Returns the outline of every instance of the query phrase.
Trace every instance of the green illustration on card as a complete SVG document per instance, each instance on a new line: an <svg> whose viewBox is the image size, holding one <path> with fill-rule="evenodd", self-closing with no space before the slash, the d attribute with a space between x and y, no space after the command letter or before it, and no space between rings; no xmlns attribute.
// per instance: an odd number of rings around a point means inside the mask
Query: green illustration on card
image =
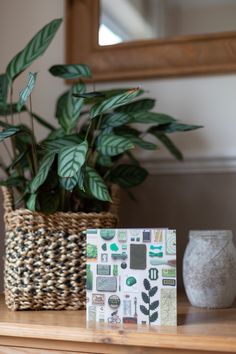
<svg viewBox="0 0 236 354"><path fill-rule="evenodd" d="M97 246L92 244L87 244L87 249L86 247L87 253L87 257L91 259L93 258L97 258Z"/></svg>

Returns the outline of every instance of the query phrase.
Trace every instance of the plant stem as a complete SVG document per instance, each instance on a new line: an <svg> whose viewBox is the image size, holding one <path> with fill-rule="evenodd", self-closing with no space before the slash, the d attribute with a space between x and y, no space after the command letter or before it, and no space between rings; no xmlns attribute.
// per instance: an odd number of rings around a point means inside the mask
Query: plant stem
<svg viewBox="0 0 236 354"><path fill-rule="evenodd" d="M90 120L86 133L85 138L85 140L87 140L89 132L90 132L91 124L92 126L92 121Z"/></svg>
<svg viewBox="0 0 236 354"><path fill-rule="evenodd" d="M93 138L91 144L91 150L93 155L91 155L91 162L93 167L95 166L98 155L98 154L95 150L93 154L93 150L95 142L97 136L97 132L100 128L101 123L102 121L103 115L101 114L98 119L98 120L95 130L95 134L93 134Z"/></svg>
<svg viewBox="0 0 236 354"><path fill-rule="evenodd" d="M32 144L32 150L33 166L35 176L38 170L38 168L37 153L36 146L34 138L35 134L34 125L34 120L32 112L32 100L31 93L29 98L30 102L30 110L31 124L32 136L31 134Z"/></svg>
<svg viewBox="0 0 236 354"><path fill-rule="evenodd" d="M14 125L14 121L13 106L13 86L11 86L10 93L10 106L11 120L11 124ZM13 154L14 159L16 159L17 154L16 154L15 137L13 137L15 136L11 137L11 141Z"/></svg>

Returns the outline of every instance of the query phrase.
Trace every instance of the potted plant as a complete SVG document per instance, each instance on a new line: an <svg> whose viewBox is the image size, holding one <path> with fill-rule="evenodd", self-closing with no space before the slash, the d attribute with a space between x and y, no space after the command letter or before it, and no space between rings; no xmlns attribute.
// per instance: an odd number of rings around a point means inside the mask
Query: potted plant
<svg viewBox="0 0 236 354"><path fill-rule="evenodd" d="M178 123L173 117L151 111L156 101L149 98L139 98L143 93L142 88L110 90L99 92L87 92L85 83L81 79L91 77L91 71L86 64L70 65L54 65L49 70L52 75L67 80L72 80L73 84L57 101L55 115L58 123L56 127L35 113L32 106L31 95L37 79L37 73L29 73L28 85L19 93L19 102L13 102L13 81L30 66L32 62L45 52L60 26L61 18L52 21L39 31L24 48L9 63L4 74L0 74L0 125L2 129L0 133L0 140L11 158L10 165L1 160L0 166L7 176L1 182L4 195L6 235L5 276L5 293L7 306L12 309L79 309L85 306L85 228L116 227L117 186L124 188L132 187L142 183L147 176L147 171L141 167L133 152L135 147L151 150L157 149L157 145L147 139L149 135L154 136L165 145L176 158L182 160L182 155L167 136L171 132L192 130L199 127ZM34 121L38 122L49 130L48 136L41 141L37 140L34 128ZM31 127L21 122L20 116L23 111L29 112ZM143 124L146 130L137 128L136 123ZM10 139L11 146L6 145Z"/></svg>

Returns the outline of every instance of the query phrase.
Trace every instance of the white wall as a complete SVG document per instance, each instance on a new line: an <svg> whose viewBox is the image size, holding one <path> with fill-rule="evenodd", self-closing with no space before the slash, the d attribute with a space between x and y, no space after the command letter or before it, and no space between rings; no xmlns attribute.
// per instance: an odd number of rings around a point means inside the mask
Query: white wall
<svg viewBox="0 0 236 354"><path fill-rule="evenodd" d="M174 139L186 157L191 158L236 157L236 74L229 75L196 77L141 81L126 83L97 84L96 89L107 87L134 86L140 84L148 91L147 95L157 99L156 109L161 112L169 113L182 119L186 122L204 125L204 129L192 133L175 135ZM7 63L17 51L22 48L34 33L53 18L64 17L64 0L0 0L0 46L1 50L0 71L4 70ZM64 83L59 79L52 77L46 71L51 65L64 62L64 27L62 27L44 57L39 59L31 69L39 72L38 79L38 84L33 96L34 110L52 122L56 97L65 89ZM161 203L173 199L171 190L175 190L176 206L181 210L181 205L186 206L186 202L198 203L195 212L204 203L205 193L202 188L204 181L204 175L200 180L196 179L193 188L199 192L193 195L189 192L184 194L184 183L178 185L178 178L168 179L168 184L164 180L153 176L149 185L142 190L145 196L145 188L154 193L158 199L157 193L161 186L167 193L161 197ZM146 216L143 220L160 225L170 223L173 227L173 218L169 217L167 207L165 216L156 217L153 213L156 199L149 202L144 198L147 204L143 204L136 208L129 207L132 223L134 225L136 215L137 220L142 220L142 209L145 208L146 214L150 209L152 221ZM228 190L227 195L227 202L216 216L217 227L235 228L231 221L226 222L224 217L222 224L220 217L224 212L226 216L235 209L235 201ZM201 224L200 216L195 215L194 223L190 224L184 218L178 221L186 225L184 230L201 225L205 228L209 223ZM214 203L217 203L217 189L222 187L227 181L223 175L217 179L215 194L211 189L210 199L214 193ZM27 82L25 73L17 82L16 91L20 89ZM156 153L161 158L169 157L169 153L162 149ZM208 177L204 186L206 191L212 184L212 178ZM191 175L185 177L188 181L188 191L191 191ZM122 212L125 225L129 224L127 215ZM40 138L46 132L38 127L38 131ZM2 230L1 235L1 241L3 241L4 235ZM213 220L209 227L214 228ZM220 202L224 198L221 193ZM4 154L2 146L0 152ZM3 244L0 251L3 253ZM186 232L183 236L186 240Z"/></svg>

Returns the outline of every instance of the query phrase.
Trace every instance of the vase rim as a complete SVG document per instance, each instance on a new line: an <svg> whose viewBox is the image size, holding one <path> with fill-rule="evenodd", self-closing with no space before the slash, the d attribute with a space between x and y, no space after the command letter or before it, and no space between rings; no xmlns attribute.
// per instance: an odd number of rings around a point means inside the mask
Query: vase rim
<svg viewBox="0 0 236 354"><path fill-rule="evenodd" d="M222 239L228 238L232 239L233 233L232 235L232 230L223 230L216 229L212 230L190 230L189 233L189 238L193 239L202 238L208 239L211 238L215 238L219 239L224 238Z"/></svg>

